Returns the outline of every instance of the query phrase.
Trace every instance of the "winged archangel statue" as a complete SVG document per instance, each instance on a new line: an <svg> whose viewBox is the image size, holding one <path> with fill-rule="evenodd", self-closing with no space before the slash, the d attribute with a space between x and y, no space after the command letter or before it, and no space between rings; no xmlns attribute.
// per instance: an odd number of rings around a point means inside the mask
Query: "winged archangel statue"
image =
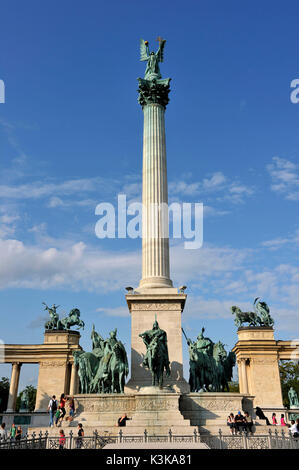
<svg viewBox="0 0 299 470"><path fill-rule="evenodd" d="M159 47L156 53L154 51L150 52L149 45L148 41L140 40L140 61L147 61L147 65L144 78L146 80L152 81L153 80L158 80L162 78L159 66L159 62L163 62L163 56L164 48L166 40L159 37L158 39L159 43Z"/></svg>

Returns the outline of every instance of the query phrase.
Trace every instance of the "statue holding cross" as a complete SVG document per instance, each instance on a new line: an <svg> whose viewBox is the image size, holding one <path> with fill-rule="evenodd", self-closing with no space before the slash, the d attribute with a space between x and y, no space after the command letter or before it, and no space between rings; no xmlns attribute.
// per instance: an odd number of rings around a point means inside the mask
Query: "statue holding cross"
<svg viewBox="0 0 299 470"><path fill-rule="evenodd" d="M147 65L144 78L146 80L158 80L162 78L159 66L159 62L163 62L163 54L164 48L166 41L159 36L157 39L159 43L159 47L156 53L154 51L150 52L149 45L148 41L140 40L140 55L141 53L140 61L147 61Z"/></svg>

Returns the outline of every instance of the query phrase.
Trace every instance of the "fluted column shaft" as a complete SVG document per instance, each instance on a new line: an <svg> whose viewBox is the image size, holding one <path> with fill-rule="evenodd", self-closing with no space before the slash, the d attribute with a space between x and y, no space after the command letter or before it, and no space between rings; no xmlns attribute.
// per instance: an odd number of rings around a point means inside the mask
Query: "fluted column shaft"
<svg viewBox="0 0 299 470"><path fill-rule="evenodd" d="M78 393L78 372L75 363L72 363L71 369L70 388L70 395L72 396Z"/></svg>
<svg viewBox="0 0 299 470"><path fill-rule="evenodd" d="M14 363L12 363L12 372L11 376L9 394L7 408L7 412L14 412L16 409L17 392L18 392L19 381L21 366L22 364L18 362Z"/></svg>
<svg viewBox="0 0 299 470"><path fill-rule="evenodd" d="M140 283L140 287L172 287L172 282L170 278L169 253L168 222L168 197L166 155L165 124L164 116L165 110L162 105L155 103L144 105L143 164L143 185L142 200L143 204L142 227L143 238L142 241L142 279Z"/></svg>

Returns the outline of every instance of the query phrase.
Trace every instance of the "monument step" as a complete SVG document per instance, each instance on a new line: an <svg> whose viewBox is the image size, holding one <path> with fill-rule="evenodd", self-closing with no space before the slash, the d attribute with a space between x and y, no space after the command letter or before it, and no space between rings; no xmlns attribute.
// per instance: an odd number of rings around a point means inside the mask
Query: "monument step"
<svg viewBox="0 0 299 470"><path fill-rule="evenodd" d="M170 428L173 435L185 436L189 436L193 435L195 430L197 431L197 427L187 426L150 426L146 427L142 426L122 427L112 426L102 426L97 423L90 423L86 426L82 422L85 436L92 436L95 430L100 436L117 436L121 430L123 435L134 436L139 436L144 435L145 428L146 430L148 435L168 436ZM59 436L59 431L63 429L67 437L72 430L74 436L77 437L77 429L76 425L72 426L63 426L59 427L33 427L28 430L29 434L35 432L37 436L41 430L43 434L47 431L50 437L55 437Z"/></svg>
<svg viewBox="0 0 299 470"><path fill-rule="evenodd" d="M229 435L230 433L230 428L226 425L224 424L219 426L219 425L214 424L212 425L203 425L198 427L199 433L202 434L210 434L217 435L219 432L219 428L224 435ZM282 428L281 426L277 426L257 425L254 424L252 429L254 434L263 434L268 435L269 431L270 428L272 432L273 434L276 428L280 435Z"/></svg>

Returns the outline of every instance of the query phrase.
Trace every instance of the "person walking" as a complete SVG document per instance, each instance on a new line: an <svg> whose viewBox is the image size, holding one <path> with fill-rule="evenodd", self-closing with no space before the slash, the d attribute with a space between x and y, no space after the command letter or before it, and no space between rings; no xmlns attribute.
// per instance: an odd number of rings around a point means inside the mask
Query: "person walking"
<svg viewBox="0 0 299 470"><path fill-rule="evenodd" d="M49 426L52 427L54 426L53 421L54 417L58 407L58 403L57 402L56 397L57 396L53 395L49 402L48 409L50 417Z"/></svg>
<svg viewBox="0 0 299 470"><path fill-rule="evenodd" d="M83 443L83 439L84 433L83 426L80 422L78 425L78 437L76 443L76 447L77 449L81 449Z"/></svg>
<svg viewBox="0 0 299 470"><path fill-rule="evenodd" d="M75 406L74 397L70 397L69 400L69 421L72 421L74 417L75 411Z"/></svg>
<svg viewBox="0 0 299 470"><path fill-rule="evenodd" d="M64 393L62 393L60 399L59 408L62 412L61 416L60 417L61 421L60 424L61 424L66 413L65 406L67 400Z"/></svg>

